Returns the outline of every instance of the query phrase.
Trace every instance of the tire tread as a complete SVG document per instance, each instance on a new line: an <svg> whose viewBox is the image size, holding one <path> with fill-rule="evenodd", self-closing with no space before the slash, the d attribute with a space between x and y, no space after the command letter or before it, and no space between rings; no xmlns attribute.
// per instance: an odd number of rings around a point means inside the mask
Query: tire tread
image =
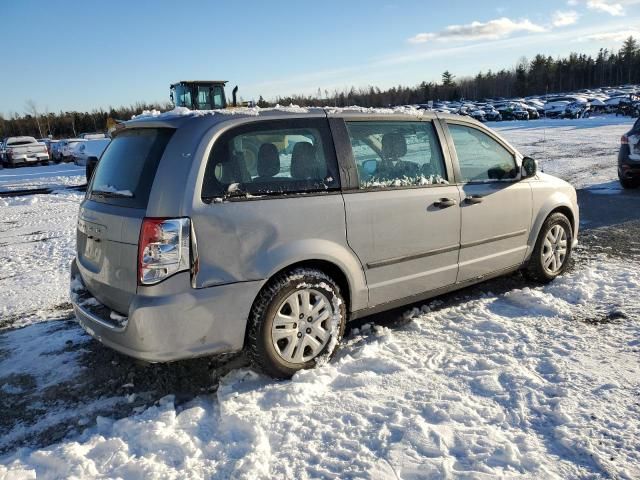
<svg viewBox="0 0 640 480"><path fill-rule="evenodd" d="M271 362L261 348L260 336L265 314L278 294L293 282L302 278L313 278L317 283L324 282L331 286L335 293L344 305L344 300L341 295L339 286L330 276L319 269L300 267L275 275L260 292L252 307L247 327L246 346L245 350L249 361L255 369L274 377L285 378L291 375L285 374ZM338 341L343 337L346 321L343 317L338 334ZM335 349L329 354L330 358L335 353Z"/></svg>

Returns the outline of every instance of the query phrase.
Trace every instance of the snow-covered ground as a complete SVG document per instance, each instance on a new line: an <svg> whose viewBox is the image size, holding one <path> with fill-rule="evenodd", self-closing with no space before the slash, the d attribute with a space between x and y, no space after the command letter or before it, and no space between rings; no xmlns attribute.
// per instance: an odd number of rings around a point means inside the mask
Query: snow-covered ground
<svg viewBox="0 0 640 480"><path fill-rule="evenodd" d="M69 311L70 305L68 298L69 265L75 253L75 229L79 204L83 195L74 191L51 195L32 195L28 196L0 198L0 327L15 327L60 316L61 312Z"/></svg>
<svg viewBox="0 0 640 480"><path fill-rule="evenodd" d="M61 163L46 166L28 167L21 167L13 169L4 168L0 170L0 192L20 189L39 188L61 188L70 186L79 185L86 183L85 168L70 164Z"/></svg>
<svg viewBox="0 0 640 480"><path fill-rule="evenodd" d="M583 188L603 185L612 180L617 180L617 156L620 146L620 139L623 134L630 130L635 120L628 117L610 115L581 119L544 119L526 122L521 121L493 122L486 124L502 135L525 155L531 156L537 160L541 169L545 172L559 177L571 183L577 188ZM618 185L610 185L606 187L618 189Z"/></svg>
<svg viewBox="0 0 640 480"><path fill-rule="evenodd" d="M101 418L83 433L46 448L21 449L1 459L0 473L47 478L391 478L637 478L640 474L640 367L638 361L640 346L639 299L640 273L636 267L604 257L591 260L547 287L517 289L462 298L443 308L436 302L407 314L406 322L351 331L336 359L326 366L297 374L292 381L275 382L242 368L224 376L216 395L202 395L176 409L170 396L140 413L117 421ZM51 381L46 370L81 377L92 373L81 371L71 358L42 366L47 351L57 351L65 335L45 348L21 330L8 335L2 347L9 350L1 364L3 372L16 361L22 373L32 373L43 386ZM4 435L7 440L20 433L21 425ZM81 425L85 422L83 412L74 411ZM20 394L4 384L6 394Z"/></svg>
<svg viewBox="0 0 640 480"><path fill-rule="evenodd" d="M517 277L466 290L407 313L403 319L386 318L349 332L334 361L315 370L299 373L290 381L275 382L240 366L223 377L215 393L193 393L185 403L181 389L152 390L141 384L146 373L120 373L132 364L96 344L73 322L68 299L68 266L74 253L76 216L81 193L62 193L0 199L0 453L0 478L316 478L640 478L640 272L637 252L627 254L624 260L580 247L574 270L546 287L535 287ZM545 170L582 185L612 183L619 138L632 122L628 119L593 119L542 124L509 122L493 125L526 154L537 156ZM178 363L169 367L184 381L215 389L217 382ZM546 137L545 159L538 141Z"/></svg>

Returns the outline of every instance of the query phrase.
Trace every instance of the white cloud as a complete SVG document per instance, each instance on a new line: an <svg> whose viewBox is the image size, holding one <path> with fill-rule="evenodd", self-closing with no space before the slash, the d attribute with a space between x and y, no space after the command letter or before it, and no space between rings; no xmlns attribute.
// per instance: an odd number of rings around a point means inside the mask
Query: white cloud
<svg viewBox="0 0 640 480"><path fill-rule="evenodd" d="M615 3L608 0L587 0L587 8L594 10L601 11L609 14L615 16L620 16L624 14L624 6L620 3Z"/></svg>
<svg viewBox="0 0 640 480"><path fill-rule="evenodd" d="M568 0L567 5L574 7L583 4L589 9L597 12L606 13L613 16L623 16L626 12L626 7L640 4L640 0Z"/></svg>
<svg viewBox="0 0 640 480"><path fill-rule="evenodd" d="M571 10L571 11L555 11L552 17L552 22L553 26L558 27L562 27L572 25L576 23L580 15L575 11Z"/></svg>
<svg viewBox="0 0 640 480"><path fill-rule="evenodd" d="M584 36L578 39L581 41L606 41L621 42L625 40L630 36L636 37L640 37L640 30L615 30L617 31L603 32L597 33Z"/></svg>
<svg viewBox="0 0 640 480"><path fill-rule="evenodd" d="M505 17L485 22L481 22L475 21L469 24L463 25L452 25L439 32L420 33L408 39L410 43L424 43L433 40L458 40L467 41L472 40L499 39L510 35L517 32L530 32L534 33L547 31L545 27L533 23L527 19L519 20L515 21Z"/></svg>

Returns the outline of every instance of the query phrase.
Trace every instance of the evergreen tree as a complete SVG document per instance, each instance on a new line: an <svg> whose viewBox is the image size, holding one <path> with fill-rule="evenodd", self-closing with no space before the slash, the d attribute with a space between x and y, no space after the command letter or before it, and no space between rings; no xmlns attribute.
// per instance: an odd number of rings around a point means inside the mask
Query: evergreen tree
<svg viewBox="0 0 640 480"><path fill-rule="evenodd" d="M446 87L450 87L455 86L454 78L455 78L447 69L442 75L442 85Z"/></svg>

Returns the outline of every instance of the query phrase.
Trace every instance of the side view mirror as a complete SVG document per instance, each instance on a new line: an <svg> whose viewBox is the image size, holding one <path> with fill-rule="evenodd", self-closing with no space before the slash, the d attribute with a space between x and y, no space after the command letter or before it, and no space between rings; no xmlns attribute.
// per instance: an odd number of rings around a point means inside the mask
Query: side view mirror
<svg viewBox="0 0 640 480"><path fill-rule="evenodd" d="M363 170L366 174L371 175L375 174L377 172L378 166L377 161L374 159L370 160L368 160L364 162L363 162L362 166Z"/></svg>
<svg viewBox="0 0 640 480"><path fill-rule="evenodd" d="M522 179L529 178L535 176L537 172L537 163L533 158L529 157L524 157L522 161L521 174Z"/></svg>

